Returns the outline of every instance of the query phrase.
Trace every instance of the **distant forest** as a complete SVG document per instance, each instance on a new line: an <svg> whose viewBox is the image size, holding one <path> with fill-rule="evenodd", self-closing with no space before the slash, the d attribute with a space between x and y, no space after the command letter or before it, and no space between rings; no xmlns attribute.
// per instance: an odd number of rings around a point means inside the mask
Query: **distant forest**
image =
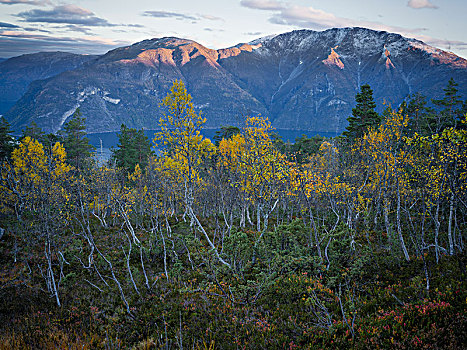
<svg viewBox="0 0 467 350"><path fill-rule="evenodd" d="M223 126L211 141L200 134L205 120L196 110L183 82L176 80L167 96L160 102L166 113L153 123L160 128L151 141L143 131L121 126L118 144L108 162L97 162L85 131L86 118L77 109L59 134L45 134L34 123L25 129L21 138L15 139L5 118L0 122L0 325L0 349L331 349L336 348L465 349L466 335L467 143L467 100L463 102L452 78L438 101L416 93L400 106L388 106L378 115L370 85L361 85L346 132L335 138L301 136L294 144L283 142L265 116L249 116L243 127ZM162 150L156 154L153 145Z"/></svg>

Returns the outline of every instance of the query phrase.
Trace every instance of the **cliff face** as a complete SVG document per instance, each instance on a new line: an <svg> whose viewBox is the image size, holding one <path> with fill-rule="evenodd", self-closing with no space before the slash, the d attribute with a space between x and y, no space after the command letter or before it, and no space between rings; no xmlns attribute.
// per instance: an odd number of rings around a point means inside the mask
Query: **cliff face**
<svg viewBox="0 0 467 350"><path fill-rule="evenodd" d="M459 93L467 98L467 61L453 54L431 47L413 39L408 39L399 35L360 28L345 28L317 32L305 30L291 32L226 49L216 50L209 49L193 41L175 38L152 39L114 50L45 80L32 82L24 96L5 114L17 131L34 121L46 131L57 131L78 106L87 118L88 132L117 131L123 122L130 127L155 129L161 112L159 103L169 90L174 79L183 79L196 105L207 119L206 127L215 128L225 125L242 125L245 116L261 114L269 117L275 127L281 129L321 131L339 133L344 129L360 85L367 83L374 89L374 97L381 109L383 100L397 106L408 94L419 92L430 97L440 97L449 78L453 77L459 85Z"/></svg>

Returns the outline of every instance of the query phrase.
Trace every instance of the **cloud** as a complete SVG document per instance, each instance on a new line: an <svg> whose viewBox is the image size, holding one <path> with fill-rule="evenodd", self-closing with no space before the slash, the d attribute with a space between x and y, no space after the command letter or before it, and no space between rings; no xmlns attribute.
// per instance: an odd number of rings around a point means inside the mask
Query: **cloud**
<svg viewBox="0 0 467 350"><path fill-rule="evenodd" d="M241 6L253 9L264 10L280 10L284 8L285 7L281 2L273 0L243 0L240 2Z"/></svg>
<svg viewBox="0 0 467 350"><path fill-rule="evenodd" d="M311 28L322 29L330 27L340 27L351 26L351 20L344 18L339 18L334 15L312 7L295 6L291 6L286 8L282 8L279 13L270 18L270 22L275 24L292 25L303 26Z"/></svg>
<svg viewBox="0 0 467 350"><path fill-rule="evenodd" d="M246 7L265 10L273 12L268 22L275 24L291 26L316 30L323 30L331 28L356 27L363 27L375 30L398 33L406 37L419 39L432 46L450 49L455 49L465 51L467 48L467 42L443 40L422 34L427 28L409 28L387 25L377 21L357 20L338 16L310 6L281 5L277 2L273 2L279 4L275 10L271 1L253 0L244 0L240 3ZM410 0L409 7L411 2L421 5L425 5L434 6L427 0Z"/></svg>
<svg viewBox="0 0 467 350"><path fill-rule="evenodd" d="M451 50L451 49L464 51L467 50L467 42L459 41L455 41L457 40L452 41L444 39L440 39L425 35L417 35L416 39L423 41L425 43L438 48L442 48L444 49ZM464 57L466 57L465 55L464 53Z"/></svg>
<svg viewBox="0 0 467 350"><path fill-rule="evenodd" d="M20 29L24 31L35 32L52 33L51 31L43 29L37 28L28 27L24 27Z"/></svg>
<svg viewBox="0 0 467 350"><path fill-rule="evenodd" d="M14 31L9 31L5 30L5 31L0 32L0 37L32 39L37 40L41 40L49 42L75 42L75 41L79 43L88 42L98 43L104 45L115 45L120 44L123 42L114 41L110 39L100 38L92 38L60 37L50 36L38 34L31 34L22 32Z"/></svg>
<svg viewBox="0 0 467 350"><path fill-rule="evenodd" d="M224 21L224 19L223 18L210 15L203 14L199 14L198 16L203 19L205 19L215 21Z"/></svg>
<svg viewBox="0 0 467 350"><path fill-rule="evenodd" d="M117 26L102 18L98 17L92 12L84 8L73 5L63 5L54 7L52 10L43 10L37 9L21 12L15 16L17 16L26 22L47 23L70 24L92 26L104 26L102 27Z"/></svg>
<svg viewBox="0 0 467 350"><path fill-rule="evenodd" d="M204 31L211 32L225 32L225 30L224 29L210 28L207 27L203 29Z"/></svg>
<svg viewBox="0 0 467 350"><path fill-rule="evenodd" d="M269 20L270 23L318 30L333 28L354 27L364 27L376 30L392 32L417 33L426 29L424 28L406 28L386 25L380 22L364 20L356 20L343 17L339 17L331 13L309 6L302 6L294 5L274 0L241 0L240 5L253 9L269 11L273 13ZM423 1L421 0L411 0L414 1Z"/></svg>
<svg viewBox="0 0 467 350"><path fill-rule="evenodd" d="M0 22L0 28L19 28L19 26L13 24L2 22Z"/></svg>
<svg viewBox="0 0 467 350"><path fill-rule="evenodd" d="M415 9L429 8L436 9L439 7L435 5L430 2L430 0L409 0L407 4L407 6L412 8Z"/></svg>
<svg viewBox="0 0 467 350"><path fill-rule="evenodd" d="M141 14L146 17L163 18L171 18L179 20L189 20L195 22L203 19L213 21L219 21L217 20L223 21L222 18L206 14L198 14L194 15L190 14L186 14L175 12L155 10L156 11L145 11Z"/></svg>
<svg viewBox="0 0 467 350"><path fill-rule="evenodd" d="M63 27L58 27L58 29L66 29L70 31L79 32L83 33L87 35L92 35L92 33L90 29L86 27L78 25L72 24L70 24Z"/></svg>
<svg viewBox="0 0 467 350"><path fill-rule="evenodd" d="M269 22L275 24L293 26L301 28L307 28L317 30L322 30L330 28L357 27L364 27L376 30L392 32L416 33L426 30L423 28L406 28L395 26L390 26L376 21L356 20L348 18L335 16L334 14L308 6L282 5L273 11L273 15L269 18ZM270 10L271 9L264 4L270 1L255 0L248 0L249 3L258 3L256 9ZM247 1L245 0L242 3Z"/></svg>
<svg viewBox="0 0 467 350"><path fill-rule="evenodd" d="M0 31L0 51L4 57L11 57L34 52L47 51L63 51L90 54L102 54L111 49L130 44L125 41L115 41L99 37L86 38L66 37L51 36L39 34L33 34L24 32L3 30L5 31Z"/></svg>
<svg viewBox="0 0 467 350"><path fill-rule="evenodd" d="M16 4L35 5L44 6L52 3L48 0L0 0L0 4L12 5Z"/></svg>
<svg viewBox="0 0 467 350"><path fill-rule="evenodd" d="M195 21L199 19L199 18L192 16L179 13L164 11L145 11L144 13L143 11L143 16L159 18L174 18L180 20L193 20Z"/></svg>
<svg viewBox="0 0 467 350"><path fill-rule="evenodd" d="M244 35L257 36L264 34L261 32L246 32L248 33L243 33Z"/></svg>
<svg viewBox="0 0 467 350"><path fill-rule="evenodd" d="M275 24L296 26L302 28L308 28L316 30L321 30L330 28L357 27L364 27L376 30L392 32L416 33L425 30L424 28L406 28L386 25L376 21L356 20L343 17L339 17L325 11L311 7L299 6L287 6L276 12L269 20L270 22Z"/></svg>
<svg viewBox="0 0 467 350"><path fill-rule="evenodd" d="M130 27L135 28L143 28L146 26L139 24L123 24L122 26Z"/></svg>

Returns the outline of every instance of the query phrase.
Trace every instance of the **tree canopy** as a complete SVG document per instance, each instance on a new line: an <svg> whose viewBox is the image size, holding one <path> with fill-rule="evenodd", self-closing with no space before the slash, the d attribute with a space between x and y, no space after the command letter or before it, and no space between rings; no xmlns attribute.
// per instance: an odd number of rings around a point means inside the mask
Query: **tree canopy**
<svg viewBox="0 0 467 350"><path fill-rule="evenodd" d="M145 135L144 130L137 130L133 128L129 128L122 123L119 135L118 136L119 142L117 148L112 150L112 160L114 160L117 167L123 169L129 173L134 171L137 164L138 164L143 171L148 164L149 158L153 153L150 142L147 136Z"/></svg>
<svg viewBox="0 0 467 350"><path fill-rule="evenodd" d="M78 108L64 126L63 131L63 143L68 156L67 159L69 163L79 170L88 165L94 147L89 142L89 140L86 136L86 118L82 116L81 112Z"/></svg>
<svg viewBox="0 0 467 350"><path fill-rule="evenodd" d="M1 116L0 123L0 160L2 161L10 158L10 156L15 146L15 140L10 129L10 125L3 116L2 118Z"/></svg>

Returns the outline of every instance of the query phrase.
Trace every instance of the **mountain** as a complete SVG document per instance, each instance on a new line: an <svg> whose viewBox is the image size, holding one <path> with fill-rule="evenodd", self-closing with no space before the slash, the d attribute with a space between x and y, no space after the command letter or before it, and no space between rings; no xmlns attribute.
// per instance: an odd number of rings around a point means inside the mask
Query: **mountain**
<svg viewBox="0 0 467 350"><path fill-rule="evenodd" d="M223 125L242 125L245 115L266 115L278 129L339 133L344 130L360 85L367 83L371 85L380 110L384 109L383 100L397 107L409 94L420 92L429 97L440 97L450 77L454 77L459 86L459 93L465 98L467 94L467 60L427 45L420 41L392 33L375 31L363 28L344 28L322 31L300 30L257 40L225 49L212 50L190 40L175 38L165 38L146 40L130 46L115 49L80 66L49 78L31 83L27 92L5 115L16 131L34 121L46 131L57 132L78 106L86 118L88 132L118 131L122 122L131 127L155 129L161 112L159 103L169 90L174 79L183 79L196 105L207 119L206 128L217 128Z"/></svg>
<svg viewBox="0 0 467 350"><path fill-rule="evenodd" d="M42 52L40 53L24 55L7 59L0 59L0 114L3 114L15 104L27 90L31 82L36 80L49 78L65 71L74 69L80 66L84 63L97 57L98 56L83 55L61 52Z"/></svg>

